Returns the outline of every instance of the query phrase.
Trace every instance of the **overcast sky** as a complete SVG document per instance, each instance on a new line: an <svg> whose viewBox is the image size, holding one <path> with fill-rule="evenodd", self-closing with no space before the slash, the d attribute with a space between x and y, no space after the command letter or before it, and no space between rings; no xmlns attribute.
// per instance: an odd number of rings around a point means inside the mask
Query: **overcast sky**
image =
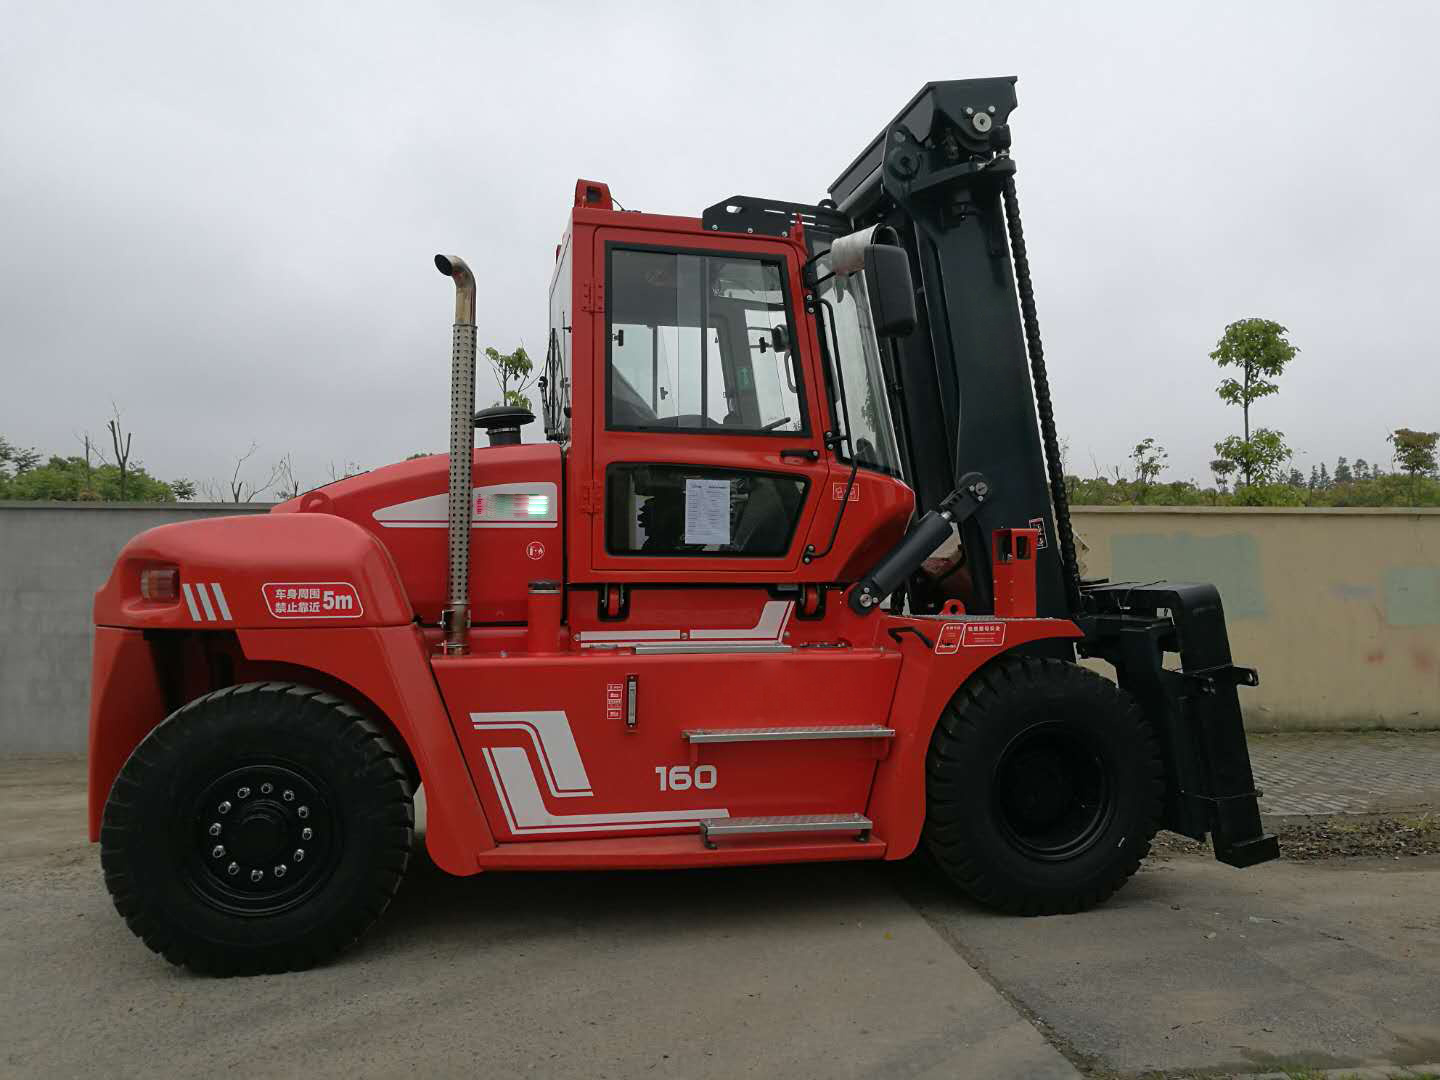
<svg viewBox="0 0 1440 1080"><path fill-rule="evenodd" d="M605 180L627 208L691 215L733 193L811 202L925 80L1017 74L1013 148L1058 419L1076 468L1117 464L1143 435L1170 448L1170 478L1206 477L1212 442L1239 429L1239 414L1214 396L1219 375L1207 356L1225 323L1254 314L1284 322L1303 351L1255 422L1284 430L1302 469L1340 454L1389 463L1385 434L1396 426L1440 429L1440 305L1435 268L1440 241L1440 6L1432 4L860 4L569 4L76 3L0 1L0 434L51 452L79 453L78 431L101 435L112 398L135 433L134 452L159 477L215 478L256 441L255 475L289 452L306 486L325 480L329 462L376 465L446 444L451 289L429 262L436 250L464 254L478 274L480 342L543 353L552 256L579 176Z"/></svg>

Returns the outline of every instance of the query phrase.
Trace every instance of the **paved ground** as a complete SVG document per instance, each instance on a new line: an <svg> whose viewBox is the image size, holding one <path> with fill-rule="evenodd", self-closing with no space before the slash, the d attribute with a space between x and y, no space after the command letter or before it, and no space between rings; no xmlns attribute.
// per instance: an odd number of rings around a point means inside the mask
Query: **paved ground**
<svg viewBox="0 0 1440 1080"><path fill-rule="evenodd" d="M1398 733L1251 736L1250 743L1253 770L1264 793L1261 812L1272 815L1322 814L1378 812L1440 805L1440 733Z"/></svg>
<svg viewBox="0 0 1440 1080"><path fill-rule="evenodd" d="M921 866L830 866L664 874L445 876L422 860L376 933L339 962L298 976L220 981L192 977L151 955L126 931L103 893L95 850L83 842L83 765L72 758L0 762L0 972L0 1076L89 1076L249 1074L364 1077L415 1071L434 1076L907 1077L1195 1076L1305 1066L1405 1065L1440 1060L1440 857L1277 863L1241 873L1189 854L1155 858L1111 904L1085 915L1032 920L998 918L952 896ZM1256 765L1269 792L1285 778L1288 809L1343 781L1356 810L1423 804L1423 781L1398 798L1386 776L1425 758L1440 776L1440 736L1360 737L1345 754L1328 737L1256 739Z"/></svg>

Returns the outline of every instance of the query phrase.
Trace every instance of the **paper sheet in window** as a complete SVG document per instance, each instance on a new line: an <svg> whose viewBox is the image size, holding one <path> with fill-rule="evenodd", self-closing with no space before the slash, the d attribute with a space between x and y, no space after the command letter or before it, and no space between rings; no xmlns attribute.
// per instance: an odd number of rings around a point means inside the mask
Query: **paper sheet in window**
<svg viewBox="0 0 1440 1080"><path fill-rule="evenodd" d="M695 545L727 545L731 542L730 527L730 481L721 479L685 478L685 520L684 543Z"/></svg>

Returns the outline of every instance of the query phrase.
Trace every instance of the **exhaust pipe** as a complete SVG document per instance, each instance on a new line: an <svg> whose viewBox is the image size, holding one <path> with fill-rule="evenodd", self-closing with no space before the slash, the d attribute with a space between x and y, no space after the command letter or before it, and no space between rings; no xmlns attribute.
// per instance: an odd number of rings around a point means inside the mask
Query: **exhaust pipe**
<svg viewBox="0 0 1440 1080"><path fill-rule="evenodd" d="M447 605L442 614L442 626L445 636L441 650L447 655L461 655L468 651L467 637L470 622L469 601L469 563L472 514L475 380L476 360L475 287L472 273L461 257L437 255L434 260L439 272L453 279L456 289L455 320L453 328L449 464L448 521L449 570Z"/></svg>

